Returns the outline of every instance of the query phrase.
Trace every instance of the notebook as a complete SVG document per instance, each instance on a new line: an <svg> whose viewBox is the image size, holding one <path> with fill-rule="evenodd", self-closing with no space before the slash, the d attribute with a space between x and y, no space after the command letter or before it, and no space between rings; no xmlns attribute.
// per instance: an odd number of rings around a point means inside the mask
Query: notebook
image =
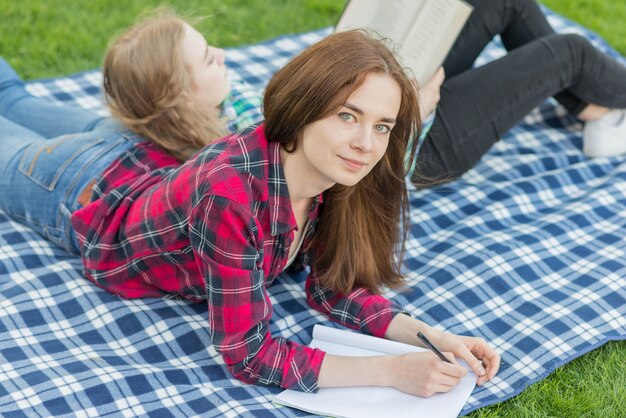
<svg viewBox="0 0 626 418"><path fill-rule="evenodd" d="M439 393L427 398L418 397L401 392L393 388L381 387L364 387L322 388L316 393L307 393L291 390L285 390L273 398L274 403L325 416L359 418L382 418L386 417L399 418L405 417L418 418L449 418L457 417L475 387L477 375L470 371L449 393ZM315 325L310 346L334 355L357 356L370 356L390 354L401 354L426 350L415 346L365 335L350 331ZM464 366L469 369L466 363L459 361Z"/></svg>

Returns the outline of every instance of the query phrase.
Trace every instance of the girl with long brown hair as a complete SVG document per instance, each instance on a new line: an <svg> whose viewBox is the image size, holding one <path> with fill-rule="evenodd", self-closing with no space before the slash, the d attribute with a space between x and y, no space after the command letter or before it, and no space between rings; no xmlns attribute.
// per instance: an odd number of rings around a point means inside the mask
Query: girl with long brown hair
<svg viewBox="0 0 626 418"><path fill-rule="evenodd" d="M264 96L265 123L207 145L180 166L155 143L132 137L132 146L103 168L95 168L80 155L66 155L73 176L61 183L63 212L70 214L64 238L79 247L86 277L103 288L124 298L176 296L207 303L211 342L235 377L245 382L311 391L321 387L370 385L389 386L421 397L450 390L468 372L452 359L462 357L479 376L478 385L492 378L499 368L499 356L483 339L447 334L405 314L402 308L379 294L383 286L399 286L402 280L397 244L403 242L400 232L407 213L404 158L411 135L419 133L419 113L416 88L384 43L358 30L331 35L292 60L271 79ZM442 349L453 363L444 362L430 352L368 358L334 356L269 334L269 321L273 312L266 288L287 268L299 269L311 267L305 286L307 301L316 309L344 325L374 335L421 346L416 334L420 331ZM22 182L24 202L42 202L43 189ZM0 158L0 169L14 178L25 175L10 164L21 156ZM76 191L93 182L95 193L83 208ZM38 178L54 177L55 168L34 163ZM0 148L10 150L11 139L0 138Z"/></svg>

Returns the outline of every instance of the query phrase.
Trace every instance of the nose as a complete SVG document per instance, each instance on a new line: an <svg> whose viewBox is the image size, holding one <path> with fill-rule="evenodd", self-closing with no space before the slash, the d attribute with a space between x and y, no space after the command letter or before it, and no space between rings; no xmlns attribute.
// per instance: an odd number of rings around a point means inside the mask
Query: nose
<svg viewBox="0 0 626 418"><path fill-rule="evenodd" d="M371 152L373 148L373 140L374 142L373 133L373 129L364 126L360 126L355 130L355 134L352 139L351 144L352 148L359 150L362 152Z"/></svg>

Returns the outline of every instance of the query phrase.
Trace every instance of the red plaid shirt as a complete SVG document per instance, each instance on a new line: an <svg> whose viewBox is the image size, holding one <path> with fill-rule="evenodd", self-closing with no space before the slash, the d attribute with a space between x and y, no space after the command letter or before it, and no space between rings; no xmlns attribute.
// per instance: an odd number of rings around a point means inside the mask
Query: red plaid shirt
<svg viewBox="0 0 626 418"><path fill-rule="evenodd" d="M303 391L315 391L324 352L271 336L268 325L273 311L266 289L284 269L297 225L292 209L280 159L280 145L268 143L262 125L238 135L233 135L202 150L182 166L148 142L142 142L117 160L105 173L96 186L92 203L75 213L72 220L81 246L85 275L101 287L126 298L156 297L174 293L193 300L207 300L211 341L235 377L249 383L272 384ZM311 306L340 323L363 332L382 337L390 321L401 309L385 298L359 289L347 295L336 294L320 285L313 267L306 281L307 300ZM315 228L321 195L315 201L309 215L309 227L302 248L306 248Z"/></svg>

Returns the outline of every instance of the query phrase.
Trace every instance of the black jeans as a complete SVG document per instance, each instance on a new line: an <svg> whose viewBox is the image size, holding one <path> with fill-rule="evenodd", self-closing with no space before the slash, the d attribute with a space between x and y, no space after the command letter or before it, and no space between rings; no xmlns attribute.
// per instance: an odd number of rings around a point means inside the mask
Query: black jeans
<svg viewBox="0 0 626 418"><path fill-rule="evenodd" d="M535 0L466 0L474 6L474 10L443 64L446 76L433 125L420 148L417 158L416 169L412 179L417 184L423 183L423 177L430 179L452 179L472 168L497 140L534 108L551 95L575 116L591 103L612 108L626 108L626 67L597 49L586 38L572 34L555 34ZM491 39L499 33L508 55L478 68L471 68L476 58Z"/></svg>

